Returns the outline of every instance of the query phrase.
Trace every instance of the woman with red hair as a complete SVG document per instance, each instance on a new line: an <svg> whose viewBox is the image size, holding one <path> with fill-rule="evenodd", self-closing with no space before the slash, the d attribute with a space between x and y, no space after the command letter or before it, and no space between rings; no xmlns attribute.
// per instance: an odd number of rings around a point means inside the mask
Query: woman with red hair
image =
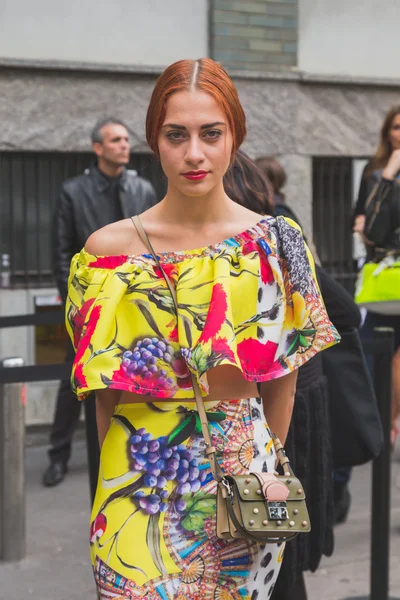
<svg viewBox="0 0 400 600"><path fill-rule="evenodd" d="M276 458L271 430L284 442L291 417L298 367L321 350L337 342L339 337L327 316L315 282L313 264L299 228L282 218L263 217L232 201L224 191L223 178L246 134L245 116L234 85L221 66L209 59L179 61L166 69L156 83L147 112L146 129L148 145L159 158L168 182L167 194L159 204L142 214L139 221L123 220L103 228L90 237L83 251L72 260L66 321L77 352L71 381L80 399L95 390L101 459L98 487L92 511L91 552L99 598L194 599L269 598L283 558L284 544L260 545L247 539L223 540L216 536L216 482L213 477L213 454L224 473L274 472ZM195 400L196 392L204 398L212 445L206 448ZM154 256L143 241L142 225L155 250Z"/></svg>

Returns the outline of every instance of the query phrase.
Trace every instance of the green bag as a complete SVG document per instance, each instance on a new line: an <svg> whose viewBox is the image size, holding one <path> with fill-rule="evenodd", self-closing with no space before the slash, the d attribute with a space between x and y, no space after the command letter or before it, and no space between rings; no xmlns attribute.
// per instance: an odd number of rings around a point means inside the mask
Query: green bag
<svg viewBox="0 0 400 600"><path fill-rule="evenodd" d="M356 283L355 302L369 311L379 314L390 315L400 315L400 256L389 255L378 263L374 262L368 262L363 266L358 275Z"/></svg>

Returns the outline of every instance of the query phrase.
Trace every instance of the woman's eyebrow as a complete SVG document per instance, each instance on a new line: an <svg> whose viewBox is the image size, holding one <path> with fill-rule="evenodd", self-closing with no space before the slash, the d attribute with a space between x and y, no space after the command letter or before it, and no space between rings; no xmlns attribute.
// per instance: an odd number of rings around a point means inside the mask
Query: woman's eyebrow
<svg viewBox="0 0 400 600"><path fill-rule="evenodd" d="M181 130L186 130L186 127L181 125L170 123L162 125L162 128L166 128L168 127Z"/></svg>
<svg viewBox="0 0 400 600"><path fill-rule="evenodd" d="M165 124L161 127L165 128L167 127L180 130L186 130L185 126L172 123L167 123L169 124ZM215 122L206 124L200 126L200 129L205 129L217 126L225 125L225 123L223 122Z"/></svg>
<svg viewBox="0 0 400 600"><path fill-rule="evenodd" d="M200 127L200 129L205 129L217 126L224 125L226 124L223 122L212 122L214 123L205 124Z"/></svg>

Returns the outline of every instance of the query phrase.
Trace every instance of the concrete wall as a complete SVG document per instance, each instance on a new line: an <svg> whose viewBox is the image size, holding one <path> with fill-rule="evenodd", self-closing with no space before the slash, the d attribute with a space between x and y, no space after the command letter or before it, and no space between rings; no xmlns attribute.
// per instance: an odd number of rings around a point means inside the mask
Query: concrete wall
<svg viewBox="0 0 400 600"><path fill-rule="evenodd" d="M296 65L297 37L297 0L214 0L212 49L214 58L224 64L227 68L260 72L289 70Z"/></svg>
<svg viewBox="0 0 400 600"><path fill-rule="evenodd" d="M109 2L102 0L34 0L0 0L0 58L51 60L130 65L165 65L182 58L195 58L206 56L208 51L208 0L198 0L119 0Z"/></svg>
<svg viewBox="0 0 400 600"><path fill-rule="evenodd" d="M298 65L301 70L309 73L389 78L399 78L398 56L399 16L399 0L299 0L299 24Z"/></svg>
<svg viewBox="0 0 400 600"><path fill-rule="evenodd" d="M247 78L233 77L247 115L248 133L244 148L253 154L270 153L311 156L315 155L362 156L370 154L377 145L380 125L387 108L399 101L400 87L369 86L338 84L307 83L289 78ZM0 151L18 150L77 151L90 149L89 133L95 119L111 111L125 120L131 130L134 150L146 150L144 125L147 106L154 83L154 76L125 75L101 73L82 73L13 69L0 69L0 123Z"/></svg>

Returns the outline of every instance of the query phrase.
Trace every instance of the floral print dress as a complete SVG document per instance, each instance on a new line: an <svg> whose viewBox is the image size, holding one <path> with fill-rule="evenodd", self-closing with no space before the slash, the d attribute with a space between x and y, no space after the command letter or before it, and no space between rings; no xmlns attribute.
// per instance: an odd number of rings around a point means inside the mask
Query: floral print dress
<svg viewBox="0 0 400 600"><path fill-rule="evenodd" d="M321 350L339 341L338 335L328 318L314 277L313 262L297 224L287 219L267 217L249 230L215 245L185 252L160 253L160 260L177 291L178 315L163 276L150 255L94 257L83 251L72 260L67 307L67 326L76 351L71 384L81 399L91 391L109 388L150 396L160 401L118 405L102 449L99 480L91 521L91 555L100 598L193 599L215 600L267 598L271 594L283 553L283 546L257 544L241 540L221 541L215 535L216 486L204 453L204 443L195 406L190 374L194 374L204 395L208 392L207 371L220 365L236 366L247 381L268 381L293 371ZM273 471L275 458L272 440L259 398L205 403L219 462L226 472Z"/></svg>

